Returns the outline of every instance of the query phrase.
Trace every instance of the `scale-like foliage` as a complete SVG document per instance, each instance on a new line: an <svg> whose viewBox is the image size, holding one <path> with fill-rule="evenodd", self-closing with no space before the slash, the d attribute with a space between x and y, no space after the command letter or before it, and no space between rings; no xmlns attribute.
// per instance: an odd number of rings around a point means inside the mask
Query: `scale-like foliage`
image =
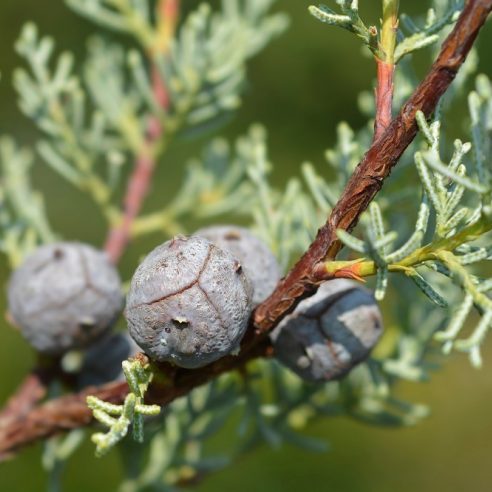
<svg viewBox="0 0 492 492"><path fill-rule="evenodd" d="M306 437L301 431L312 418L344 414L374 425L413 425L427 414L426 407L396 400L393 389L400 379L426 381L452 349L467 352L476 366L480 365L480 347L492 323L492 280L485 265L492 260L491 226L492 222L492 84L485 75L478 75L468 98L469 143L456 140L450 145L440 123L453 117L451 103L462 96L477 66L476 55L468 63L431 122L417 114L421 137L411 146L389 182L352 233L340 231L338 236L347 247L340 260L325 264L327 273L351 272L354 277L375 276L374 290L386 313L388 330L370 360L354 369L345 379L318 385L307 384L272 360L252 362L241 374L227 374L171 403L159 418L157 408L143 404L143 397L156 368L137 359L122 364L131 391L122 406L88 397L94 416L109 431L93 435L100 455L118 445L130 473L120 486L121 492L145 490L174 490L226 465L264 440L273 446L288 442L318 451L324 444ZM99 37L90 38L86 62L79 67L70 53L56 54L53 39L41 36L34 24L25 25L16 47L25 63L14 75L20 108L41 132L36 154L66 181L92 198L111 227L123 217L116 201L124 168L144 155L159 164L173 137L191 136L218 128L239 105L246 80L247 62L287 27L285 15L271 12L275 0L223 0L218 11L203 3L183 19L175 36L166 40L151 0L67 0L71 9L105 29L130 36L131 45ZM155 232L169 236L185 232L190 224L237 220L248 225L272 248L285 272L312 241L372 139L373 95L366 93L358 99L369 121L357 132L344 122L338 124L336 145L325 153L330 170L304 162L300 177L285 177L280 186L273 183L265 128L255 124L232 145L217 137L187 167L182 186L155 211L136 217L130 230L133 239ZM34 157L5 136L0 141L0 248L14 267L32 247L55 239L45 212L42 194L31 189L30 175ZM462 0L437 0L423 21L403 15L396 50L395 105L400 106L418 83L412 65L414 51L439 43L463 7ZM378 31L361 20L357 1L337 0L338 12L326 6L310 7L310 13L325 24L339 26L356 35L376 56L381 56ZM84 433L78 430L64 438L54 438L46 443L42 461L56 483L61 468L83 439ZM237 443L222 456L209 457L206 444L227 422L238 422ZM146 448L124 438L131 426L136 440L142 440L145 421L148 439ZM156 92L155 77L165 80L168 92L164 104ZM77 354L67 354L62 364L66 371L77 371ZM149 142L149 121L163 130ZM474 328L468 325L472 310L478 311L479 319Z"/></svg>

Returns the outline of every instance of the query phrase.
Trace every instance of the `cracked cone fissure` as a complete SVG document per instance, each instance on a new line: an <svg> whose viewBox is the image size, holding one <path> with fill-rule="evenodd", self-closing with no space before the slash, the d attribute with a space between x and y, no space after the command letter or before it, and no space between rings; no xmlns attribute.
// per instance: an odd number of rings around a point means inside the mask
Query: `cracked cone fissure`
<svg viewBox="0 0 492 492"><path fill-rule="evenodd" d="M230 225L220 225L218 226L211 226L198 230L195 235L206 238L220 248L228 252L237 259L251 282L254 291L253 296L253 308L264 301L273 291L281 276L280 268L275 257L266 244L259 239L246 228Z"/></svg>

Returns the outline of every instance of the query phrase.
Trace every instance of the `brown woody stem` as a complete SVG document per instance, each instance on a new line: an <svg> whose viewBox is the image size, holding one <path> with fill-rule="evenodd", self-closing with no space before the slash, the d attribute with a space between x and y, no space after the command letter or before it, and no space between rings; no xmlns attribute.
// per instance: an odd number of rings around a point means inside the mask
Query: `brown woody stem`
<svg viewBox="0 0 492 492"><path fill-rule="evenodd" d="M342 246L337 237L337 229L351 231L356 225L360 216L378 192L403 153L414 139L418 129L415 119L416 112L420 110L428 117L433 113L441 97L451 84L469 52L492 7L492 0L468 0L454 28L445 41L437 58L427 75L384 132L372 145L365 155L348 182L343 193L324 226L319 230L316 238L307 251L290 272L279 284L274 292L255 312L255 324L260 332L269 332L286 313L290 312L301 299L316 290L318 282L313 276L316 266L320 262L334 259Z"/></svg>
<svg viewBox="0 0 492 492"><path fill-rule="evenodd" d="M152 178L156 164L156 157L155 147L163 137L163 127L158 117L151 116L148 122L147 132L141 152L136 158L134 169L129 179L123 204L124 208L120 221L110 229L104 248L113 263L117 263L123 254L131 238L131 230L133 223L139 214L150 188ZM165 53L174 34L179 13L179 0L161 0L157 7L157 13L159 20L156 44L150 56ZM165 84L157 70L153 66L152 71L153 92L155 99L163 109L167 109L169 105L169 95Z"/></svg>
<svg viewBox="0 0 492 492"><path fill-rule="evenodd" d="M377 84L375 97L376 101L376 110L374 126L374 141L381 137L390 124L392 117L393 85L395 66L384 61L378 59L376 60L377 68Z"/></svg>
<svg viewBox="0 0 492 492"><path fill-rule="evenodd" d="M48 383L51 379L50 371L38 368L33 370L27 375L22 383L8 401L0 413L0 426L4 426L13 419L21 417L28 413L32 408L46 396Z"/></svg>
<svg viewBox="0 0 492 492"><path fill-rule="evenodd" d="M266 335L286 313L292 310L300 299L315 290L318 282L314 274L319 263L334 258L342 246L336 235L337 229L351 230L356 224L359 217L380 189L384 180L417 133L415 114L417 110L422 110L426 116L430 116L439 100L451 83L470 50L492 7L492 0L469 0L466 5L455 27L444 43L439 56L427 76L380 138L373 143L349 181L342 196L324 226L320 229L314 242L288 275L281 281L273 294L255 312L254 321L244 341L239 356L229 356L198 370L186 370L163 365L159 369L166 377L156 379L150 390L149 403L166 404L223 373L240 369L252 359L271 355L271 348ZM83 392L53 400L31 411L11 425L0 426L0 458L12 453L21 447L59 432L87 425L92 421L91 413L85 403L86 396L90 394L112 403L122 403L127 393L127 386L123 383L114 383L96 388L89 388Z"/></svg>
<svg viewBox="0 0 492 492"><path fill-rule="evenodd" d="M377 84L375 97L376 101L376 108L374 128L374 140L380 138L390 123L392 118L393 84L395 66L394 53L396 45L396 37L398 26L398 0L383 0L383 7L382 26L380 48L381 58L376 58L377 70Z"/></svg>

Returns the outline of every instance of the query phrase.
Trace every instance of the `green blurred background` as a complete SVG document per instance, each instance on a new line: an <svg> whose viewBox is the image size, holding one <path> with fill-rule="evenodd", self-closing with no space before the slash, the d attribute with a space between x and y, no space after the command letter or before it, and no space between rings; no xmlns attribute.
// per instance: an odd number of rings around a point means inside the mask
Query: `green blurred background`
<svg viewBox="0 0 492 492"><path fill-rule="evenodd" d="M308 426L307 433L330 442L331 451L324 454L310 454L288 446L275 450L265 446L227 470L210 477L195 489L201 491L295 491L299 490L345 492L352 491L492 491L492 421L492 345L485 348L483 370L473 370L464 356L452 356L428 384L402 384L398 392L402 397L431 405L432 416L416 427L397 430L373 428L342 418L319 420ZM253 61L243 107L229 127L222 133L232 138L245 131L251 122L261 122L269 128L271 156L276 166L275 178L280 184L307 159L323 166L323 150L333 143L337 121L345 120L355 127L363 123L356 104L358 92L371 87L374 69L372 61L361 54L360 44L345 32L327 28L311 19L306 9L310 2L303 0L281 0L278 6L289 12L292 22L290 30ZM57 40L59 49L69 49L83 56L86 36L96 29L66 9L61 0L0 0L0 102L1 108L0 133L11 133L29 145L37 139L30 122L17 111L15 97L10 84L12 70L19 62L12 45L24 21L34 20L44 33L52 34ZM65 237L100 244L104 236L104 225L90 203L40 164L35 171L36 186L44 188L53 224ZM93 446L88 441L67 466L64 483L66 491L114 491L120 475L120 463L115 453L102 460L93 459ZM5 401L33 362L33 355L17 334L3 321L0 326L0 402ZM15 461L0 465L0 491L45 491L45 477L40 464L40 445L24 451ZM176 188L186 159L199 153L201 143L176 142L157 173L153 195L146 205L150 211ZM163 239L154 237L136 244L120 267L126 279L133 270L137 256ZM480 39L481 70L490 74L492 70L491 52L492 28L489 24ZM378 1L361 1L363 13L368 22L376 23L379 13ZM401 0L403 12L426 11L430 2ZM5 264L0 263L0 276L3 285L8 273ZM225 442L235 438L233 431L219 437ZM193 8L199 1L185 0L185 9ZM4 311L4 294L0 300L0 309Z"/></svg>

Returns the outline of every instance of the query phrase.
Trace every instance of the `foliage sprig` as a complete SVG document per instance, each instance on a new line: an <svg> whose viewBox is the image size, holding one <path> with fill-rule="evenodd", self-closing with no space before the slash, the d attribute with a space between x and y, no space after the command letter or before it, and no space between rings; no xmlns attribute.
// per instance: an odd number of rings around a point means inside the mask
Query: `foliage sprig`
<svg viewBox="0 0 492 492"><path fill-rule="evenodd" d="M91 439L96 445L96 456L102 456L108 452L127 435L128 429L132 425L134 441L143 442L144 438L143 428L145 416L158 416L162 409L157 405L144 405L144 397L153 375L150 365L146 359L138 358L122 362L124 374L129 387L129 392L122 405L115 405L101 400L94 396L87 396L87 403L93 412L94 419L110 429L106 434L100 433L93 434Z"/></svg>
<svg viewBox="0 0 492 492"><path fill-rule="evenodd" d="M340 27L353 33L362 40L364 44L369 48L374 55L380 58L383 56L378 45L378 29L374 26L367 27L359 15L358 0L337 0L341 13L338 13L325 5L313 6L309 6L309 12L317 19L326 24Z"/></svg>
<svg viewBox="0 0 492 492"><path fill-rule="evenodd" d="M490 233L492 229L492 222L489 215L491 190L489 173L483 169L484 145L480 136L476 140L480 152L474 151L473 168L473 177L468 177L464 159L473 146L455 139L453 153L448 164L441 161L442 145L439 119L428 125L422 113L417 113L417 121L425 140L425 147L414 154L416 168L423 187L422 198L414 231L400 247L394 247L399 234L396 230L385 232L381 210L376 201L371 204L365 239L360 239L344 231L339 231L339 238L349 248L369 258L325 263L326 276L349 275L360 278L377 273L376 295L382 300L386 289L388 272L399 272L410 278L423 293L436 305L447 309L450 304L439 291L443 289L432 275L424 275L420 270L431 270L446 277L463 291L464 297L458 308L451 311L451 316L446 329L436 333L435 338L444 343L443 348L446 353L452 348L469 353L472 363L477 366L481 365L480 346L491 324L492 299L488 296L490 280L479 278L467 267L490 259ZM482 317L469 338L456 339L465 328L465 322L474 306ZM486 135L489 113L482 114L482 127L474 126L475 135ZM490 102L489 81L481 75L480 82L489 98L482 102L486 106ZM435 217L435 226L430 221L431 206ZM425 237L430 238L428 244L422 245ZM465 199L470 205L464 205Z"/></svg>
<svg viewBox="0 0 492 492"><path fill-rule="evenodd" d="M44 199L41 193L33 189L30 179L30 174L34 158L30 151L18 148L14 140L9 137L1 137L0 142L0 168L1 172L0 181L0 250L8 257L10 265L15 268L26 254L39 244L53 241L55 237L48 220L44 204Z"/></svg>

